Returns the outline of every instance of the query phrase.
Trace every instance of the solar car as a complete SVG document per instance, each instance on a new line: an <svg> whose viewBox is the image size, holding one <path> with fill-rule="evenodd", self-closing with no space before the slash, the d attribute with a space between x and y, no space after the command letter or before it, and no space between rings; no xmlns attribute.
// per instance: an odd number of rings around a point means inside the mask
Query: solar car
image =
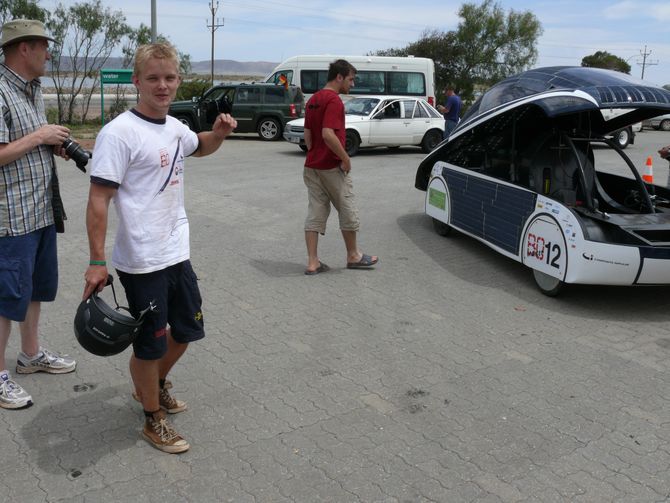
<svg viewBox="0 0 670 503"><path fill-rule="evenodd" d="M612 132L641 121L670 111L670 91L622 73L601 69L578 67L551 67L531 70L509 78L493 86L472 105L448 140L442 143L421 162L416 173L415 187L426 192L425 211L439 234L447 235L454 229L479 240L498 252L529 267L540 290L547 295L556 296L565 284L646 285L670 283L670 189L646 183L624 151L608 137ZM594 148L607 148L617 151L621 164L615 172L598 170Z"/></svg>

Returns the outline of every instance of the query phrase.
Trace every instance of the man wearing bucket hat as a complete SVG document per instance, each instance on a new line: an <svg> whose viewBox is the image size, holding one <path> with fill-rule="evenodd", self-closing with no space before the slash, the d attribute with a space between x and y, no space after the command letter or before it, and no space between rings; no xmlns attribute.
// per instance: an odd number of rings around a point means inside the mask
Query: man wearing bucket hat
<svg viewBox="0 0 670 503"><path fill-rule="evenodd" d="M71 358L51 352L39 345L38 330L41 303L55 300L58 279L56 233L63 231L64 212L59 192L54 154L65 157L61 144L70 136L67 127L47 124L39 77L46 73L46 63L50 58L47 42L55 40L47 35L43 24L37 20L17 19L3 25L0 44L5 60L0 66L0 208L0 370L0 400L0 407L11 409L23 408L32 405L32 397L11 378L5 358L5 353L13 321L18 322L21 336L21 349L17 360L16 373L23 374L38 372L64 373L73 372L77 363Z"/></svg>

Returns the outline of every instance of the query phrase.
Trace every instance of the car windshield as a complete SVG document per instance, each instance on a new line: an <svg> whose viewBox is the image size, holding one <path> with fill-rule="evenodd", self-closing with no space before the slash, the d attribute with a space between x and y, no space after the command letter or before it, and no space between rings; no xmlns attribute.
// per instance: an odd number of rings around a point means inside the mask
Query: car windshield
<svg viewBox="0 0 670 503"><path fill-rule="evenodd" d="M345 103L345 114L351 115L355 115L366 116L370 115L379 102L380 100L376 98L355 98L350 100Z"/></svg>

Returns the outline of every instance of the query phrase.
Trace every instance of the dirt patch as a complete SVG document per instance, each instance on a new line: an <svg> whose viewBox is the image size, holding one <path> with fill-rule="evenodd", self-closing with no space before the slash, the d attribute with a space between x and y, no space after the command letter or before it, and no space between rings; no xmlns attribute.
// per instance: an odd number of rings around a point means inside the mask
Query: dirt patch
<svg viewBox="0 0 670 503"><path fill-rule="evenodd" d="M95 139L78 139L78 140L80 144L84 149L92 151L94 147L95 143Z"/></svg>

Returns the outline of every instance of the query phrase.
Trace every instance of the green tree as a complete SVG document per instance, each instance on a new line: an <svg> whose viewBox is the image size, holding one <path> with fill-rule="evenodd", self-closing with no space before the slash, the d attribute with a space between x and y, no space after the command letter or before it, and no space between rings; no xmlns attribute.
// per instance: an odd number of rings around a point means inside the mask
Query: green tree
<svg viewBox="0 0 670 503"><path fill-rule="evenodd" d="M590 67L608 69L630 74L631 66L623 59L606 51L598 51L593 54L585 57L581 61L581 67Z"/></svg>
<svg viewBox="0 0 670 503"><path fill-rule="evenodd" d="M538 19L529 11L519 12L512 10L506 13L498 3L493 0L485 0L480 4L466 3L461 6L458 14L461 19L455 31L442 32L437 30L425 31L419 40L403 48L378 51L378 55L411 55L431 58L435 62L437 90L442 90L447 83L453 83L465 101L471 100L476 86L489 86L502 79L531 67L537 60L537 40L543 31Z"/></svg>
<svg viewBox="0 0 670 503"><path fill-rule="evenodd" d="M131 33L131 29L125 22L125 17L121 11L113 11L108 8L103 8L100 0L94 0L84 3L76 3L66 8L63 4L59 4L47 23L52 35L58 42L52 51L52 75L58 98L58 121L62 123L72 123L78 119L83 122L87 115L92 94L97 90L99 82L99 70L104 67L114 48ZM81 113L77 114L75 108L80 107Z"/></svg>
<svg viewBox="0 0 670 503"><path fill-rule="evenodd" d="M48 11L39 7L35 1L25 0L0 0L0 25L1 25L10 20L19 18L34 19L44 22L48 19Z"/></svg>

